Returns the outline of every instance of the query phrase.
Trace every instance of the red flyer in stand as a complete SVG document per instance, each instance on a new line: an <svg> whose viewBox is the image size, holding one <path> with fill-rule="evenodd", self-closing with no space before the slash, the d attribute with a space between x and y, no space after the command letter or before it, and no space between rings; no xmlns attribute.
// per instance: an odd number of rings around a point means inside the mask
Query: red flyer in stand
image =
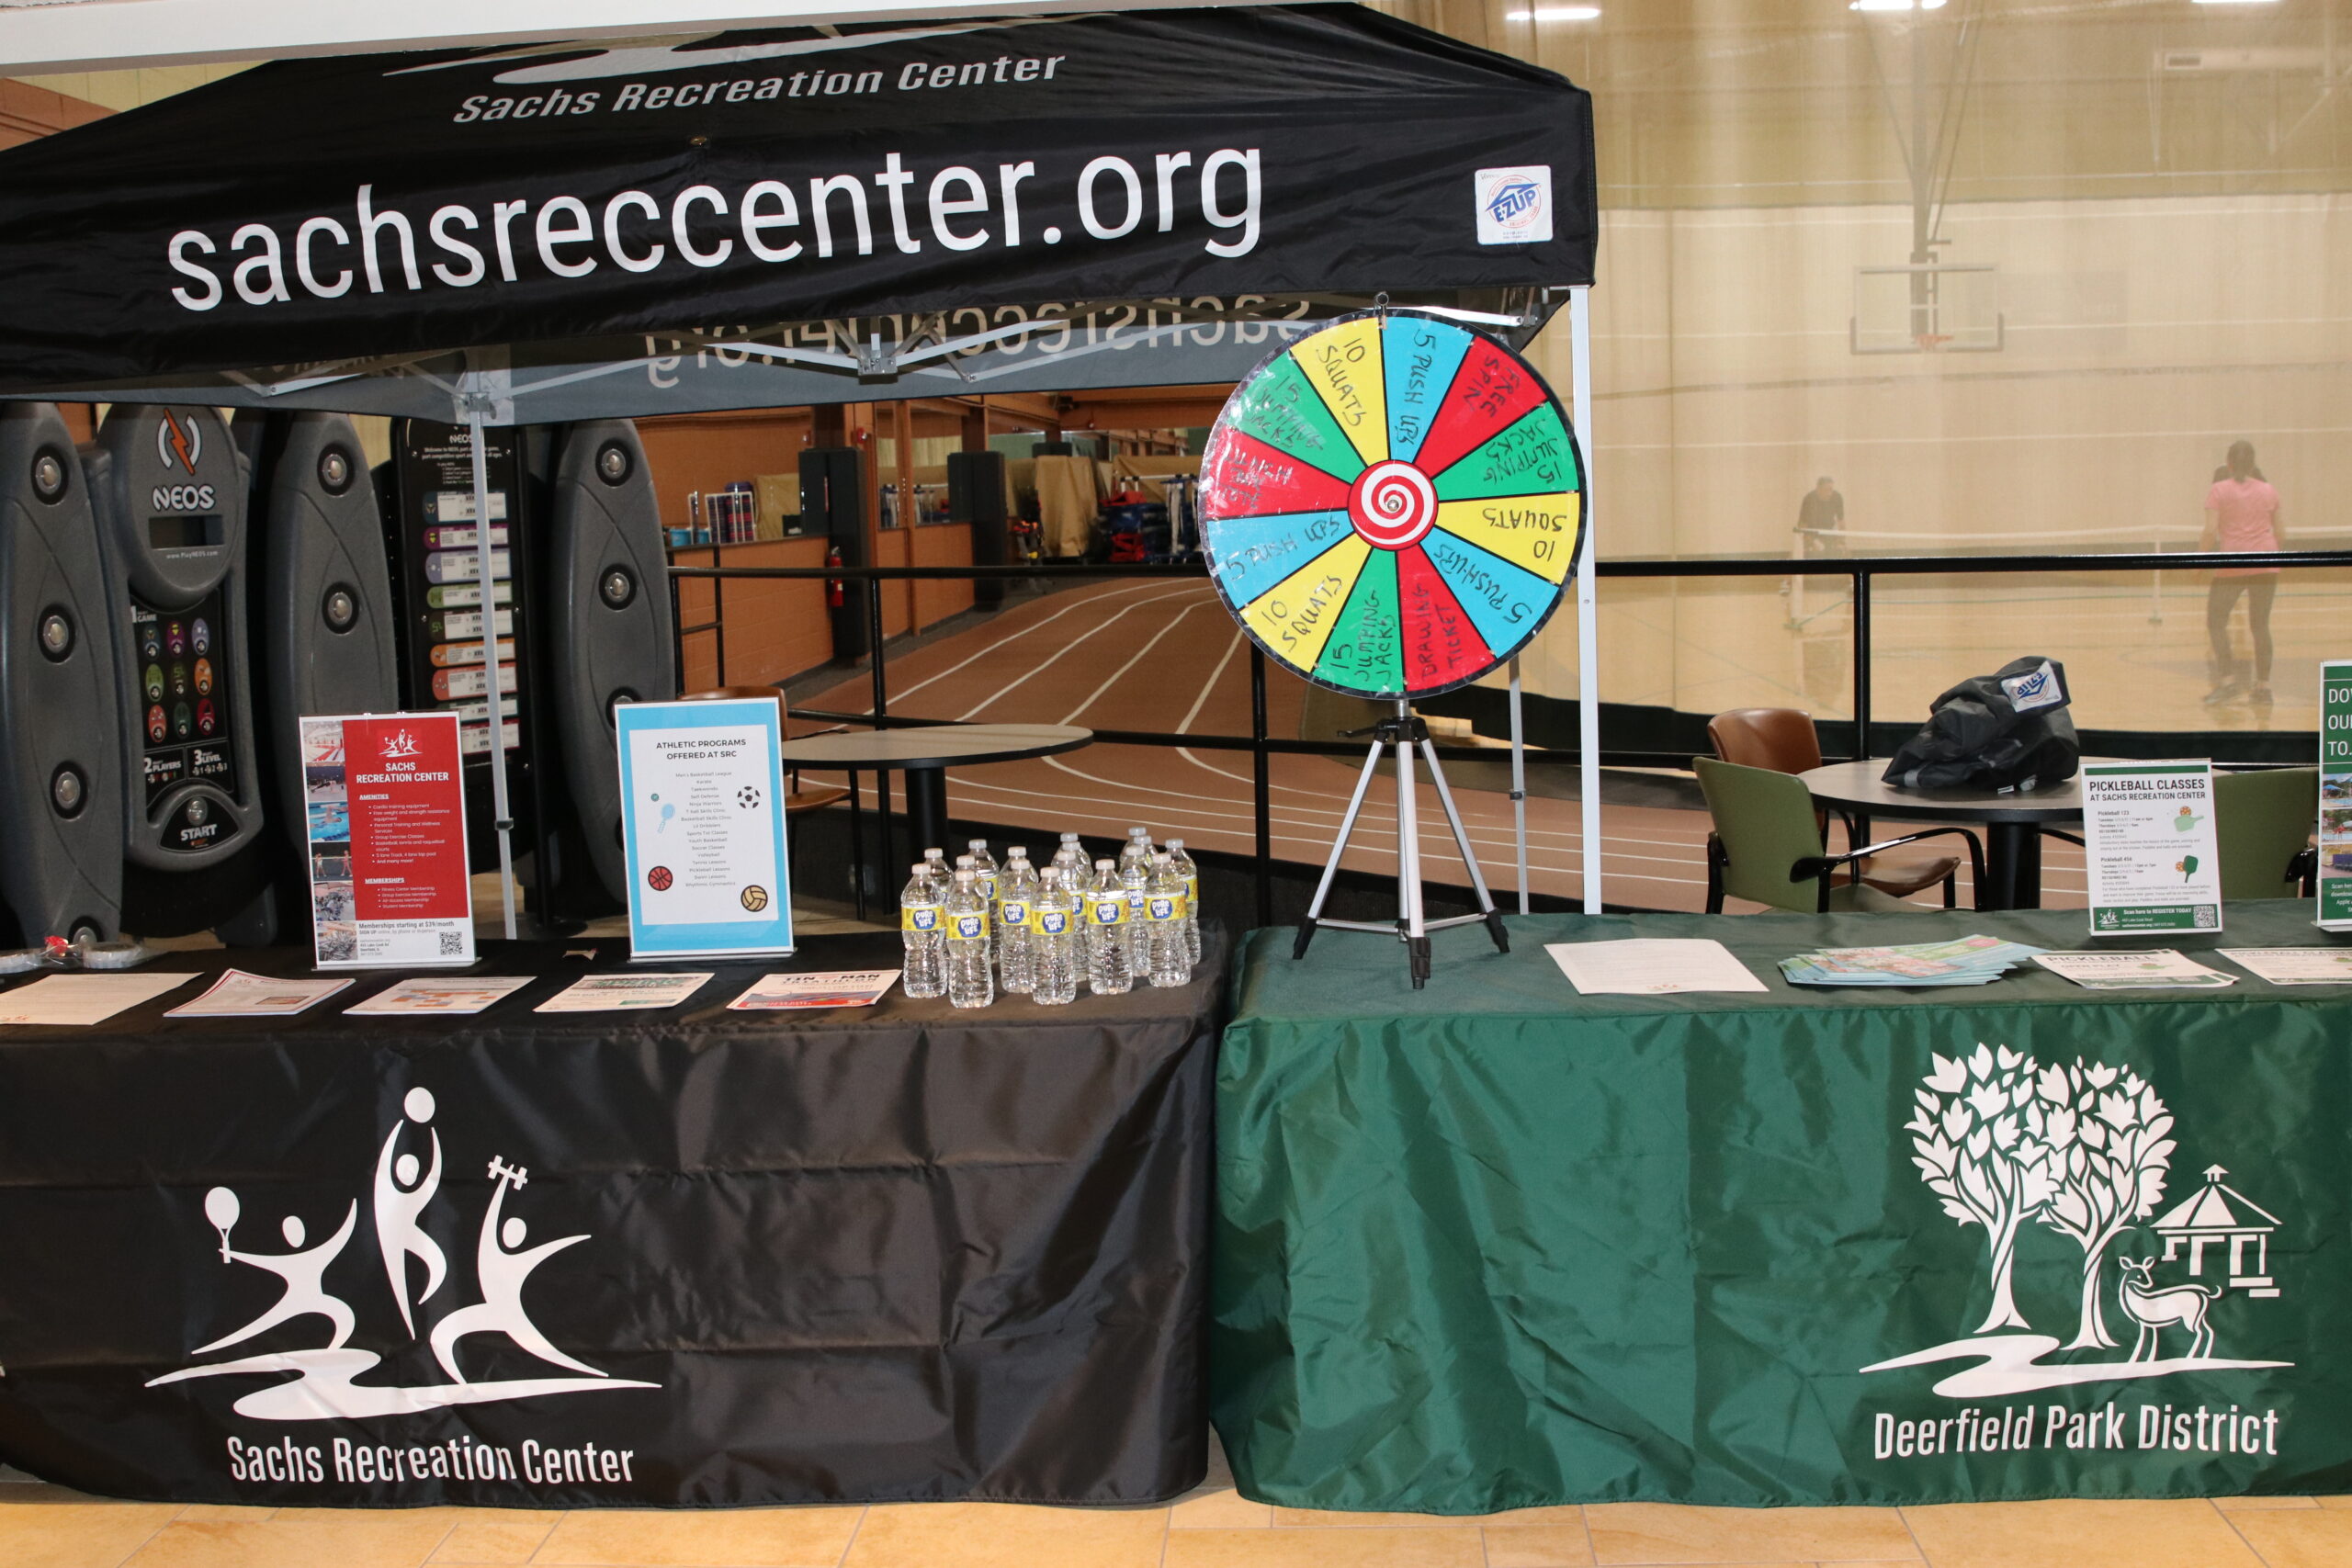
<svg viewBox="0 0 2352 1568"><path fill-rule="evenodd" d="M316 960L320 967L468 964L475 961L469 865L457 714L446 713L304 718L301 726Z"/></svg>

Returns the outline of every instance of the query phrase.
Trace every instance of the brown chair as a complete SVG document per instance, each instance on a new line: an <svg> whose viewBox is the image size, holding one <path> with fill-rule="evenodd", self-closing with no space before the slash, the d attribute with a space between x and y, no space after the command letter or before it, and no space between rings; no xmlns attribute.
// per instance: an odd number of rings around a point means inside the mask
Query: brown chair
<svg viewBox="0 0 2352 1568"><path fill-rule="evenodd" d="M785 708L782 691L774 685L733 684L683 694L681 701L754 700L764 699L778 702L784 737L788 739L840 731L846 726L794 719ZM826 807L848 797L849 790L839 786L801 786L797 768L788 770L785 807L787 818Z"/></svg>
<svg viewBox="0 0 2352 1568"><path fill-rule="evenodd" d="M1708 734L1719 759L1736 764L1795 775L1823 765L1817 730L1809 713L1787 708L1751 708L1721 713L1708 722ZM1963 857L1954 854L1892 854L1881 852L1852 863L1848 879L1899 898L1941 883L1945 908L1957 907L1957 874ZM1711 867L1723 852L1717 836L1711 834L1708 848ZM1853 818L1844 816L1849 845L1856 843ZM1827 813L1816 807L1815 815L1826 840ZM1981 847L1963 830L1973 846L1970 860L1981 860Z"/></svg>

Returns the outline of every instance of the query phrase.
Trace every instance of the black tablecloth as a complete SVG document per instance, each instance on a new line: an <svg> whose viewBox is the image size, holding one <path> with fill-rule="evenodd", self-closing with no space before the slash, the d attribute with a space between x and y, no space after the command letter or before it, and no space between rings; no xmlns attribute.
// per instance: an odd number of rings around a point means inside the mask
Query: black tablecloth
<svg viewBox="0 0 2352 1568"><path fill-rule="evenodd" d="M1212 1078L1226 962L1216 942L1193 985L1048 1009L1017 998L972 1013L893 993L876 1008L786 1014L726 1010L762 972L895 966L896 938L814 938L795 959L727 965L684 1007L657 1013L536 1014L530 1010L583 971L621 967L625 943L583 961L559 945L498 944L475 972L537 978L477 1018L344 1018L342 1010L395 978L378 975L292 1020L164 1020L202 981L90 1029L0 1028L0 1457L52 1481L112 1495L279 1505L699 1505L943 1498L1134 1504L1183 1492L1205 1468L1201 1325L1212 1152ZM174 954L157 967L304 974L307 953ZM295 1315L228 1343L284 1303Z"/></svg>

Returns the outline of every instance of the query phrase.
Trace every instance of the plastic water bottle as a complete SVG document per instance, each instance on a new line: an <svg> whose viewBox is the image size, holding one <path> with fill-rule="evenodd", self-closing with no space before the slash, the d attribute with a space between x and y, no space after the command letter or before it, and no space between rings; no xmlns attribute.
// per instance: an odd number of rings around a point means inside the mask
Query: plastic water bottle
<svg viewBox="0 0 2352 1568"><path fill-rule="evenodd" d="M947 987L944 895L940 886L930 874L931 868L927 862L913 864L911 878L901 894L903 958L901 984L907 997L931 999L945 993Z"/></svg>
<svg viewBox="0 0 2352 1568"><path fill-rule="evenodd" d="M1094 862L1094 877L1085 890L1087 969L1090 991L1097 995L1122 995L1132 988L1134 976L1128 934L1131 930L1126 892L1114 860L1105 858Z"/></svg>
<svg viewBox="0 0 2352 1568"><path fill-rule="evenodd" d="M976 887L980 887L982 896L993 913L993 876L984 883L980 880L979 869L973 856L967 853L955 857L955 871L959 872L969 870L974 873ZM995 959L995 935L992 924L989 933L988 954L992 966ZM953 886L951 874L950 889Z"/></svg>
<svg viewBox="0 0 2352 1568"><path fill-rule="evenodd" d="M1084 880L1087 862L1080 834L1073 832L1064 832L1059 835L1059 846L1055 854L1053 863L1063 868L1074 891ZM1068 876L1074 867L1077 873L1077 876Z"/></svg>
<svg viewBox="0 0 2352 1568"><path fill-rule="evenodd" d="M1009 995L1034 991L1035 978L1033 915L1041 883L1037 874L1030 865L1024 846L1010 846L1006 866L997 878L996 951L1001 988Z"/></svg>
<svg viewBox="0 0 2352 1568"><path fill-rule="evenodd" d="M1184 932L1189 966L1197 968L1201 958L1199 882L1198 866L1185 852L1183 840L1171 838L1165 841L1171 866L1182 883L1185 900Z"/></svg>
<svg viewBox="0 0 2352 1568"><path fill-rule="evenodd" d="M1146 942L1145 900L1153 852L1147 829L1131 826L1128 838L1119 852L1117 868L1128 898L1127 931L1131 970L1138 978L1148 973L1149 957Z"/></svg>
<svg viewBox="0 0 2352 1568"><path fill-rule="evenodd" d="M938 885L938 890L943 900L946 893L952 886L952 870L945 859L944 851L938 848L929 848L922 851L927 872Z"/></svg>
<svg viewBox="0 0 2352 1568"><path fill-rule="evenodd" d="M1171 987L1188 985L1193 967L1187 955L1183 931L1184 911L1183 882L1174 870L1170 855L1164 852L1154 854L1148 884L1146 921L1148 961L1147 977L1152 987Z"/></svg>
<svg viewBox="0 0 2352 1568"><path fill-rule="evenodd" d="M994 999L994 987L989 964L989 910L974 871L959 868L944 906L947 996L952 1005L958 1008L985 1008Z"/></svg>
<svg viewBox="0 0 2352 1568"><path fill-rule="evenodd" d="M1045 872L1033 913L1032 951L1035 974L1034 1000L1042 1005L1059 1005L1073 1002L1078 989L1080 929L1078 897L1062 869L1050 867Z"/></svg>
<svg viewBox="0 0 2352 1568"><path fill-rule="evenodd" d="M967 850L977 874L976 878L984 896L993 903L997 897L996 886L999 874L999 864L988 849L987 840L976 839L968 841Z"/></svg>

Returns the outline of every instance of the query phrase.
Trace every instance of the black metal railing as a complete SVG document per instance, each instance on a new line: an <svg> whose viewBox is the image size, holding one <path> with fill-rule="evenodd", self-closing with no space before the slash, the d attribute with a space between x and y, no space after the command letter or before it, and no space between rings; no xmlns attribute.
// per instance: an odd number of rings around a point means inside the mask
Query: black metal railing
<svg viewBox="0 0 2352 1568"><path fill-rule="evenodd" d="M1597 562L1598 578L1845 578L1850 586L1853 759L1869 756L1872 693L1872 585L1882 576L2104 573L2278 567L2289 569L2352 569L2352 550L2292 550L2256 555L2219 552L1701 559L1619 558ZM707 635L715 637L715 685L726 685L725 583L743 580L819 581L862 584L872 694L870 713L790 705L794 718L887 728L948 722L889 716L881 583L893 581L1121 581L1207 577L1205 565L1191 562L1140 565L1033 564L951 566L672 567L670 572L678 664L683 679L685 638ZM1251 724L1248 737L1093 728L1100 742L1164 748L1249 751L1253 757L1257 923L1272 922L1271 758L1275 755L1363 756L1363 743L1274 738L1268 733L1267 662L1254 641L1250 647ZM1598 758L1602 766L1688 769L1690 750L1604 750ZM678 611L681 582L713 581L712 618L688 626ZM890 866L888 773L877 771L882 867ZM1581 759L1572 747L1528 750L1529 766L1575 766ZM1492 761L1492 750L1439 745L1441 758ZM855 773L851 774L854 841L863 845L862 800ZM861 916L867 890L861 872L855 886Z"/></svg>

